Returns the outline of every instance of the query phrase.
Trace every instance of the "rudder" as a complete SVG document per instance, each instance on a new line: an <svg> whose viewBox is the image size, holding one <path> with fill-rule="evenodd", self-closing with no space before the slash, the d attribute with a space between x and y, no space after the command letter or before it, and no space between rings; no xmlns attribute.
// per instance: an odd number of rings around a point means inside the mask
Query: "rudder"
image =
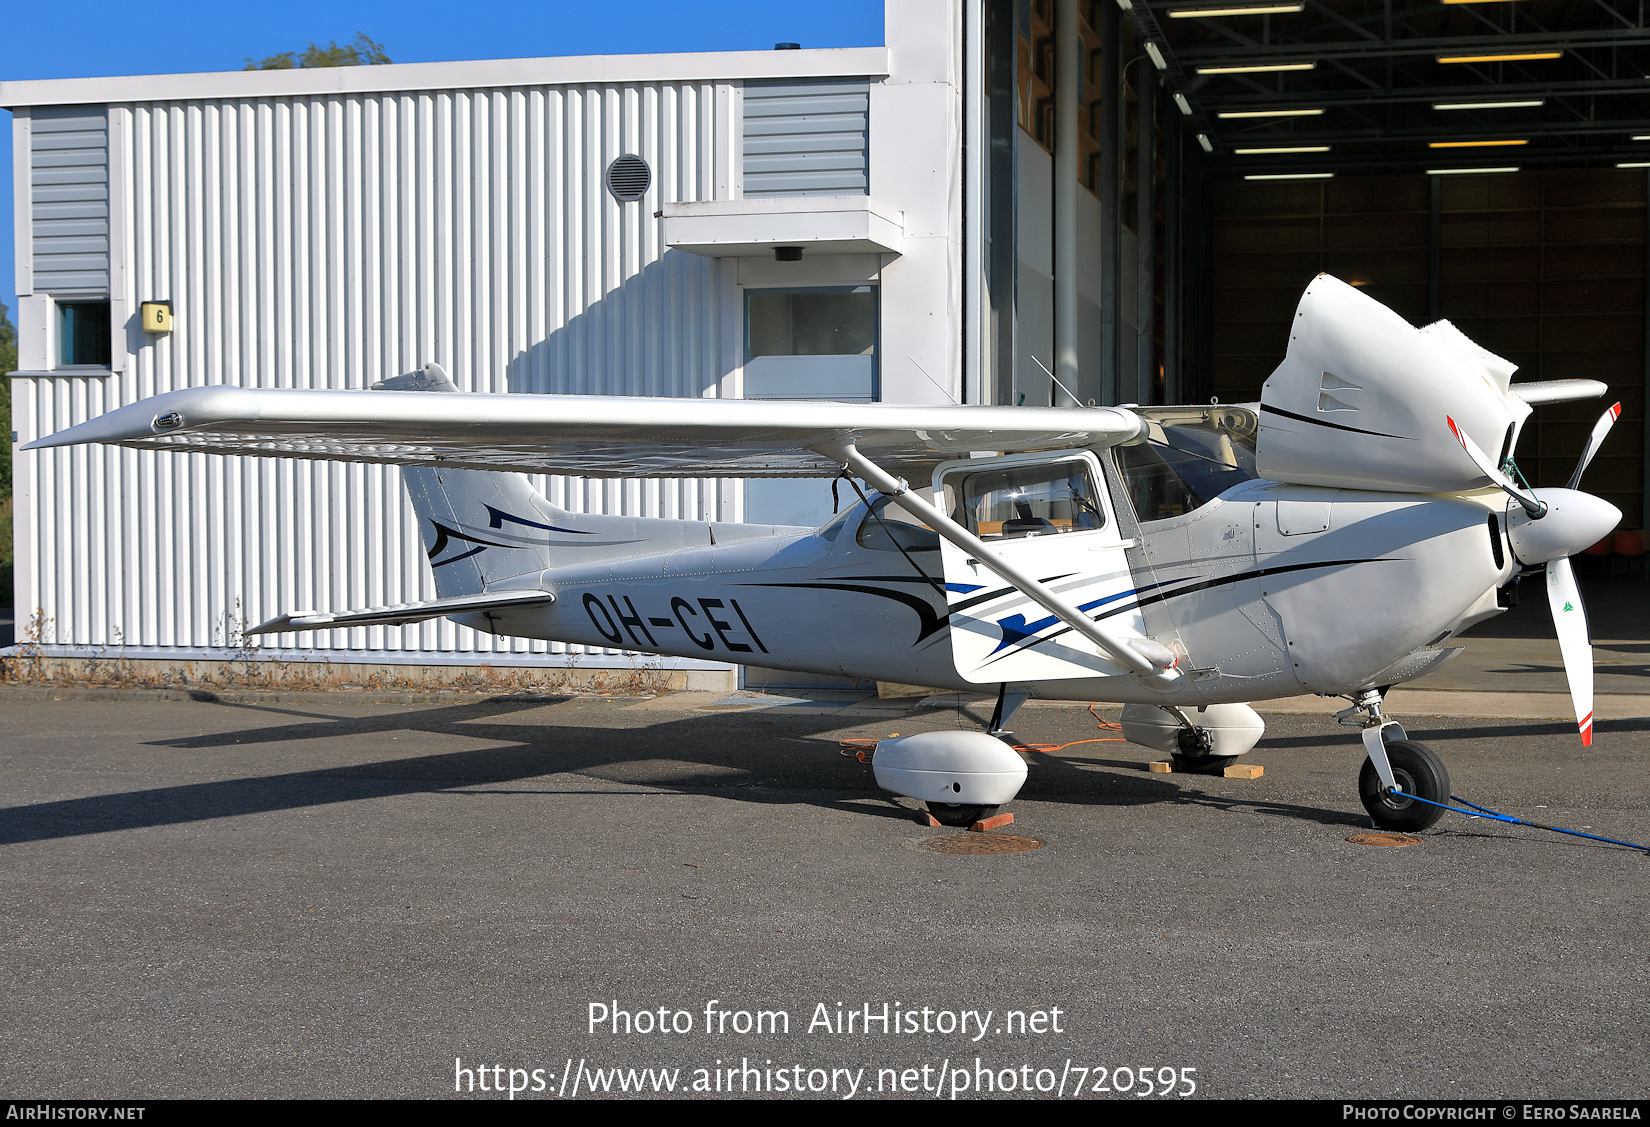
<svg viewBox="0 0 1650 1127"><path fill-rule="evenodd" d="M583 530L563 526L572 518L552 505L520 473L407 466L400 473L419 524L440 598L476 594L502 580L551 567L551 551L543 533L559 531L582 536ZM439 365L431 362L422 370L374 383L374 390L456 392L457 388Z"/></svg>

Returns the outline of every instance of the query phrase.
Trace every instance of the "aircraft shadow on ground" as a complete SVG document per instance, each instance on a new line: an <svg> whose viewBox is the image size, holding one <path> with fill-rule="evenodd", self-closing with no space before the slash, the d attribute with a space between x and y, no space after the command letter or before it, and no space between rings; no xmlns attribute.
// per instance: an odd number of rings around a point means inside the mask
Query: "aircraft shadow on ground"
<svg viewBox="0 0 1650 1127"><path fill-rule="evenodd" d="M1486 668L1486 672L1496 674L1565 674L1564 666L1547 663L1511 663L1497 668ZM1595 675L1599 677L1609 676L1650 677L1650 665L1609 664L1595 666Z"/></svg>
<svg viewBox="0 0 1650 1127"><path fill-rule="evenodd" d="M215 708L249 711L282 722L152 742L151 747L234 751L237 765L261 747L321 739L338 740L394 732L491 741L504 746L430 753L342 766L177 785L0 809L0 845L39 841L421 793L482 797L488 788L556 775L574 774L590 780L592 787L507 788L509 794L586 795L603 793L600 783L614 784L613 794L700 794L759 804L805 802L825 808L889 818L910 818L876 786L871 768L841 754L827 734L842 730L845 717L829 715L708 714L632 727L523 724L518 714L551 702L503 698L434 708L413 708L366 717L338 717L270 704L222 702L203 693L201 702ZM1173 802L1252 810L1335 825L1362 824L1363 819L1345 811L1208 794L1184 775L1171 780L1140 771L1140 762L1038 754L1021 798L1093 806Z"/></svg>
<svg viewBox="0 0 1650 1127"><path fill-rule="evenodd" d="M1034 758L1035 769L1019 797L1048 802L1069 802L1089 805L1161 802L1203 806L1221 811L1236 810L1287 817L1329 825L1348 825L1366 829L1369 819L1366 813L1307 806L1294 803L1210 793L1198 787L1204 776L1182 774L1174 776L1174 781L1162 781L1164 776L1141 773L1139 761L1090 758L1068 759L1055 753L1043 753ZM1097 778L1108 780L1107 794L1097 802L1095 797L1084 793L1083 782ZM1088 764L1116 768L1134 773L1114 776L1084 769Z"/></svg>
<svg viewBox="0 0 1650 1127"><path fill-rule="evenodd" d="M1433 727L1436 718L1394 717L1403 723L1410 738L1427 743L1448 743L1458 741L1502 741L1512 738L1530 736L1548 736L1568 741L1562 746L1567 750L1579 744L1574 721L1489 721L1458 727ZM1337 729L1329 728L1330 735L1266 736L1260 747L1292 748L1315 747L1334 740L1334 732L1339 731L1355 742L1359 731L1353 728ZM1595 721L1595 737L1618 733L1650 731L1650 717L1618 720Z"/></svg>

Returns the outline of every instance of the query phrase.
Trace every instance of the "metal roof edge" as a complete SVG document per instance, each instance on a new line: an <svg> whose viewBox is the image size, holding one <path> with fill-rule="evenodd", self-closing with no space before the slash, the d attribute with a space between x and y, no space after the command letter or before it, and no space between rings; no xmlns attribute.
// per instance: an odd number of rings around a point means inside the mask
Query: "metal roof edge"
<svg viewBox="0 0 1650 1127"><path fill-rule="evenodd" d="M887 76L890 72L890 49L881 46L825 49L568 56L257 71L235 71L11 81L0 83L0 106L7 109L45 106L278 97L502 87L623 84L641 82L704 81L816 77Z"/></svg>

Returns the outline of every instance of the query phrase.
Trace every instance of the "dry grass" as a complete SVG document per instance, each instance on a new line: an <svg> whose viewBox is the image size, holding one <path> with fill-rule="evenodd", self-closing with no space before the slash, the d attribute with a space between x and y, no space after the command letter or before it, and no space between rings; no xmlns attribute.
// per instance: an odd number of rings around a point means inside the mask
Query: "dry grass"
<svg viewBox="0 0 1650 1127"><path fill-rule="evenodd" d="M0 660L0 684L138 689L176 689L356 692L472 692L486 694L544 694L595 693L619 695L654 695L682 687L671 682L677 678L654 658L627 669L597 668L543 668L429 665L391 666L323 661L268 661L236 634L223 659L179 662L126 656L124 645L98 647L96 653L78 658L48 655L45 639L51 636L52 620L38 609L20 635L14 656Z"/></svg>

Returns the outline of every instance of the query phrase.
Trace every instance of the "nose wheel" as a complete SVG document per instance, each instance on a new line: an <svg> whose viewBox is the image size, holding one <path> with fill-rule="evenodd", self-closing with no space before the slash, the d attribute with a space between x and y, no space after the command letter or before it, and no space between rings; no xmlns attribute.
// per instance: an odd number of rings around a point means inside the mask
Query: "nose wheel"
<svg viewBox="0 0 1650 1127"><path fill-rule="evenodd" d="M1366 758L1359 776L1360 800L1379 828L1410 832L1428 829L1440 819L1445 810L1426 802L1416 801L1416 797L1443 804L1448 802L1451 781L1442 760L1426 745L1415 741L1402 740L1386 743L1385 748L1394 779L1401 793L1391 792L1383 783L1373 762Z"/></svg>
<svg viewBox="0 0 1650 1127"><path fill-rule="evenodd" d="M1382 716L1380 691L1366 690L1353 699L1353 706L1337 714L1337 723L1361 728L1367 755L1359 775L1359 797L1378 828L1399 831L1417 831L1429 828L1439 820L1450 797L1450 778L1442 760L1427 745L1409 739L1401 724Z"/></svg>
<svg viewBox="0 0 1650 1127"><path fill-rule="evenodd" d="M950 804L928 801L925 805L933 818L943 826L950 827L966 828L996 813L1000 807L969 804Z"/></svg>

